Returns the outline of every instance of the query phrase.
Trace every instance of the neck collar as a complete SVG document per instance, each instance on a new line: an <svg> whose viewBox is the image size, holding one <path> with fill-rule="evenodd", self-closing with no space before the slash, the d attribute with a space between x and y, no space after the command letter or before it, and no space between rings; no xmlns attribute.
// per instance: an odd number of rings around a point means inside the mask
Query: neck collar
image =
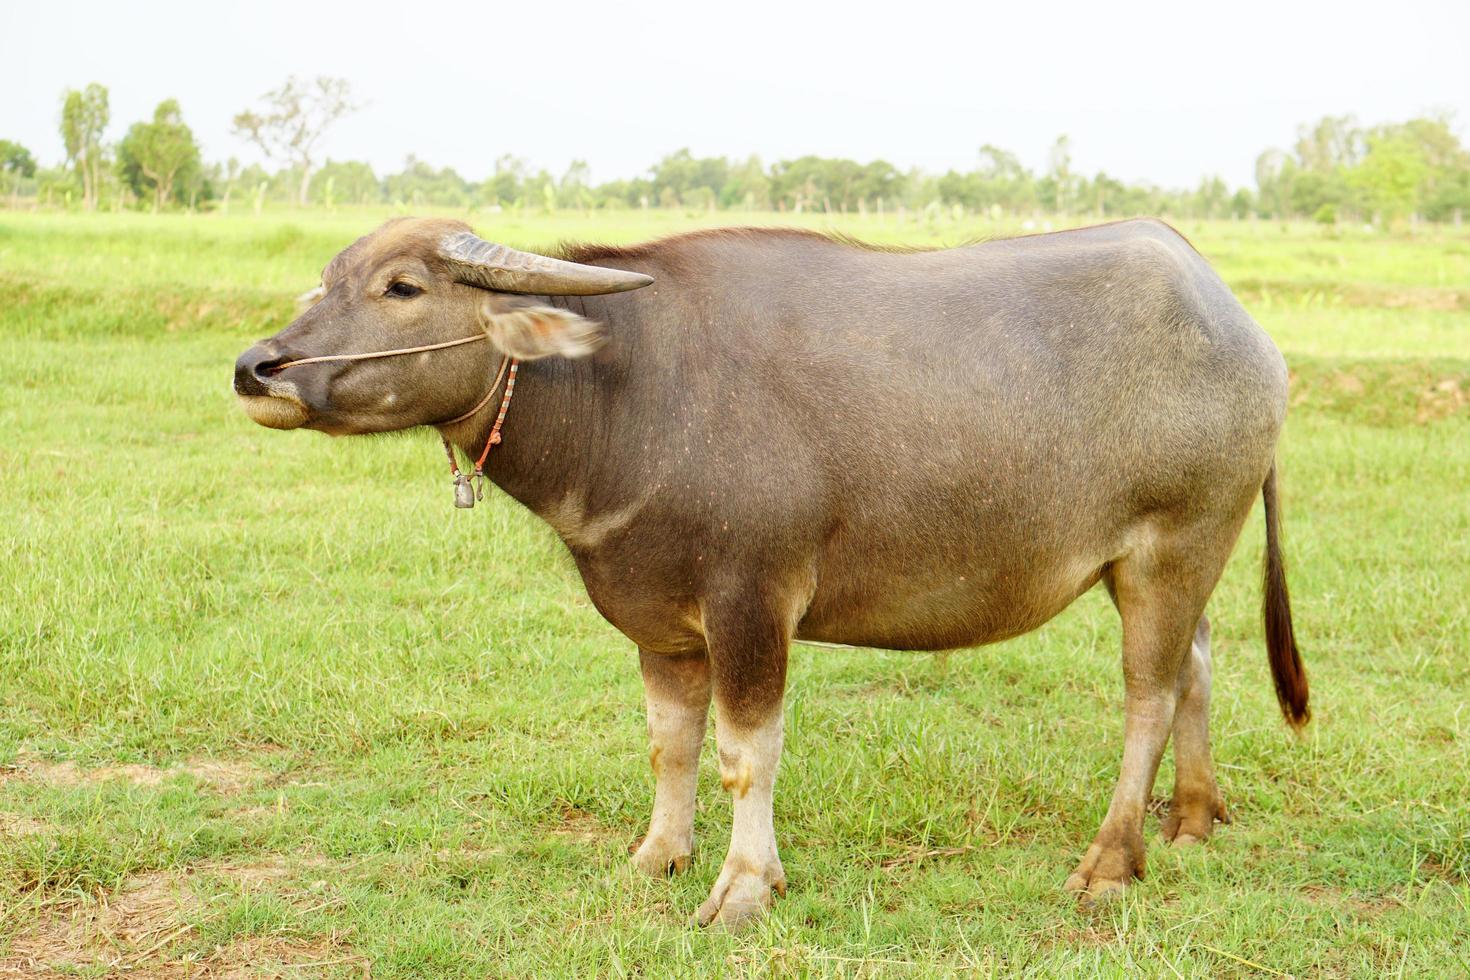
<svg viewBox="0 0 1470 980"><path fill-rule="evenodd" d="M479 412L491 399L504 377L505 389L498 413L471 475L467 475L460 470L454 449L449 440L441 435L455 489L455 507L460 508L472 508L477 500L483 500L484 473L483 468L492 447L502 442L501 430L514 392L519 361L507 355L503 358L495 379L485 396L469 411L440 425L450 425L466 420Z"/></svg>

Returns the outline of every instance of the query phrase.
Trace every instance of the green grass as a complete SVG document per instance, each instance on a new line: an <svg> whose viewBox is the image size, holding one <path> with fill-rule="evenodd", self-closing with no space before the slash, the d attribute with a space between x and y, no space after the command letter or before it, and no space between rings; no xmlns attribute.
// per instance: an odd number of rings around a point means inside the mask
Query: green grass
<svg viewBox="0 0 1470 980"><path fill-rule="evenodd" d="M1031 974L1454 976L1470 969L1470 235L1442 231L1402 237L1257 224L1184 226L1282 346L1295 374L1292 415L1280 454L1291 581L1317 716L1302 740L1284 730L1271 694L1258 616L1259 514L1251 522L1210 608L1217 650L1213 738L1233 822L1203 848L1179 852L1151 843L1149 877L1111 907L1082 909L1058 888L1101 820L1120 760L1122 715L1117 616L1093 593L1039 632L1003 645L945 656L797 648L775 818L791 892L749 936L705 935L686 923L718 872L730 806L706 757L694 871L670 882L644 881L627 866L627 845L642 834L652 795L634 648L594 612L553 533L500 494L470 513L451 509L438 446L429 435L347 441L256 428L232 404L229 367L244 345L281 327L328 257L382 216L359 213L214 217L0 214L0 541L0 968L177 974L248 962L267 975L415 976ZM719 220L659 214L477 218L481 232L529 248L568 238L635 239ZM845 220L842 228L877 240L943 244L1014 229L889 217ZM94 928L81 945L58 938L79 921Z"/></svg>

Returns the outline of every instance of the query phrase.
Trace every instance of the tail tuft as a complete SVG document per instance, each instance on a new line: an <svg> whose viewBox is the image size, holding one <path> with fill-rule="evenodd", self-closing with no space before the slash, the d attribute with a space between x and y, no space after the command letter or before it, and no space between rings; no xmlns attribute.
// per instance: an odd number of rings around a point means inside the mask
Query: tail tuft
<svg viewBox="0 0 1470 980"><path fill-rule="evenodd" d="M1288 590L1280 543L1280 526L1276 482L1276 469L1274 463L1262 487L1265 514L1266 536L1263 583L1263 611L1268 658L1279 703L1287 722L1297 730L1310 720L1308 683L1294 634Z"/></svg>

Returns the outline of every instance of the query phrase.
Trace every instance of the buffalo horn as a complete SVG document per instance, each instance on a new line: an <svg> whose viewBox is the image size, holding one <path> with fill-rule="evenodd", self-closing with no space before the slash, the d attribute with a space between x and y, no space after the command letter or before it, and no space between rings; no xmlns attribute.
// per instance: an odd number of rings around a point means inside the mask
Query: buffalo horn
<svg viewBox="0 0 1470 980"><path fill-rule="evenodd" d="M466 231L447 235L441 242L440 253L458 282L498 292L552 296L563 295L599 295L640 288L653 282L652 277L634 272L581 264L515 250L503 245L488 242Z"/></svg>

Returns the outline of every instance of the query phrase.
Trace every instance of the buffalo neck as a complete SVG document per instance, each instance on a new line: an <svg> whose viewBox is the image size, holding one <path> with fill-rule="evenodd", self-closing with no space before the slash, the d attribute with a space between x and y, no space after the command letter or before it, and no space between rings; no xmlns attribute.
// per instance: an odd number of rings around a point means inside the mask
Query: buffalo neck
<svg viewBox="0 0 1470 980"><path fill-rule="evenodd" d="M542 516L570 493L584 492L594 479L600 453L608 451L605 435L608 411L605 401L609 378L618 374L627 338L613 338L605 347L590 357L575 359L552 357L520 362L513 397L501 430L501 442L490 449L484 467L485 476L505 493ZM471 461L480 456L499 410L501 399L499 391L473 419L443 432ZM576 298L553 297L537 300L592 316L584 307L594 305Z"/></svg>

